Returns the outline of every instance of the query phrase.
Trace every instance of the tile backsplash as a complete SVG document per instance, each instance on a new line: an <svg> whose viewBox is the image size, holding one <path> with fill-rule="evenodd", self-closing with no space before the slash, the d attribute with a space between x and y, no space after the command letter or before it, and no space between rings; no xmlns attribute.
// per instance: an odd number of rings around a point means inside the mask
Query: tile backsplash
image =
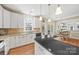
<svg viewBox="0 0 79 59"><path fill-rule="evenodd" d="M0 29L0 35L7 35L8 31L5 29Z"/></svg>
<svg viewBox="0 0 79 59"><path fill-rule="evenodd" d="M0 35L4 35L11 34L15 34L23 32L25 30L22 28L0 28Z"/></svg>

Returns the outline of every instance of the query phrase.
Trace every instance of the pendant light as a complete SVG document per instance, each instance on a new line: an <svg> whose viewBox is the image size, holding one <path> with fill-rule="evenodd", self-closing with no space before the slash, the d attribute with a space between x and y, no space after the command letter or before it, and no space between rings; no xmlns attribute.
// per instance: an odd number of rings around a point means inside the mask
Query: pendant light
<svg viewBox="0 0 79 59"><path fill-rule="evenodd" d="M41 10L41 3L40 6L40 21L42 21Z"/></svg>
<svg viewBox="0 0 79 59"><path fill-rule="evenodd" d="M62 14L62 9L60 5L58 5L56 9L56 13L55 14L57 15Z"/></svg>
<svg viewBox="0 0 79 59"><path fill-rule="evenodd" d="M48 4L49 13L49 17L48 22L51 22L50 15L50 4Z"/></svg>

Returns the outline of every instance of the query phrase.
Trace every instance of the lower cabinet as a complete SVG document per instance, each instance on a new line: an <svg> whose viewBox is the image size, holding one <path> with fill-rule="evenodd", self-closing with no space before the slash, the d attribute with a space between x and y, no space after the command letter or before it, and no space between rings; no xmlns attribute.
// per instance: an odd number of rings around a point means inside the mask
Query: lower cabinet
<svg viewBox="0 0 79 59"><path fill-rule="evenodd" d="M10 47L10 43L9 38L5 39L4 38L5 46L5 55L7 55L9 51Z"/></svg>
<svg viewBox="0 0 79 59"><path fill-rule="evenodd" d="M10 38L10 48L14 48L24 45L31 43L35 42L34 41L34 39L35 35L29 34L30 35L25 35L15 36Z"/></svg>
<svg viewBox="0 0 79 59"><path fill-rule="evenodd" d="M14 48L25 45L31 43L35 42L34 41L34 39L35 35L29 34L31 35L25 35L15 36L9 37L5 39L4 38L5 46L5 55L8 54L9 50L13 48Z"/></svg>
<svg viewBox="0 0 79 59"><path fill-rule="evenodd" d="M30 34L28 35L27 36L27 43L31 43L34 42L35 36L35 34Z"/></svg>
<svg viewBox="0 0 79 59"><path fill-rule="evenodd" d="M23 36L18 36L16 39L16 47L17 47L27 44L27 36L21 35Z"/></svg>
<svg viewBox="0 0 79 59"><path fill-rule="evenodd" d="M16 37L14 36L9 38L10 44L10 49L13 48L17 47L16 46Z"/></svg>
<svg viewBox="0 0 79 59"><path fill-rule="evenodd" d="M52 53L51 53L38 43L35 41L35 55L52 55Z"/></svg>
<svg viewBox="0 0 79 59"><path fill-rule="evenodd" d="M13 48L21 46L20 41L21 40L20 36L16 36L15 43L15 47Z"/></svg>

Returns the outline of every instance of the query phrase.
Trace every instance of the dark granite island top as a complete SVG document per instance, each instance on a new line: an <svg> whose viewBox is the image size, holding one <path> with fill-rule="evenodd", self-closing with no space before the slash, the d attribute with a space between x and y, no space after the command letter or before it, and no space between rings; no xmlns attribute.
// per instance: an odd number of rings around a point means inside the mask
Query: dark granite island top
<svg viewBox="0 0 79 59"><path fill-rule="evenodd" d="M50 38L46 38L42 39L41 37L36 37L35 40L37 42L50 52L53 54L58 55L79 55L79 47L78 47L71 45L65 43L54 39L52 37ZM51 49L50 51L48 50Z"/></svg>

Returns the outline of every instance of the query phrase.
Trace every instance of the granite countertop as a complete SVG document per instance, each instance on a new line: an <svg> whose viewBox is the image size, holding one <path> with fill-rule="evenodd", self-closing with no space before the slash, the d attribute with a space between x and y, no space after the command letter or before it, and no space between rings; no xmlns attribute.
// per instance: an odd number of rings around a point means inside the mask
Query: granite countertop
<svg viewBox="0 0 79 59"><path fill-rule="evenodd" d="M56 40L51 37L52 38L46 38L42 39L41 37L37 37L35 38L36 42L37 42L50 52L53 54L58 55L79 55L79 47L74 46L72 45L66 44L63 42ZM48 50L51 49L51 51Z"/></svg>

